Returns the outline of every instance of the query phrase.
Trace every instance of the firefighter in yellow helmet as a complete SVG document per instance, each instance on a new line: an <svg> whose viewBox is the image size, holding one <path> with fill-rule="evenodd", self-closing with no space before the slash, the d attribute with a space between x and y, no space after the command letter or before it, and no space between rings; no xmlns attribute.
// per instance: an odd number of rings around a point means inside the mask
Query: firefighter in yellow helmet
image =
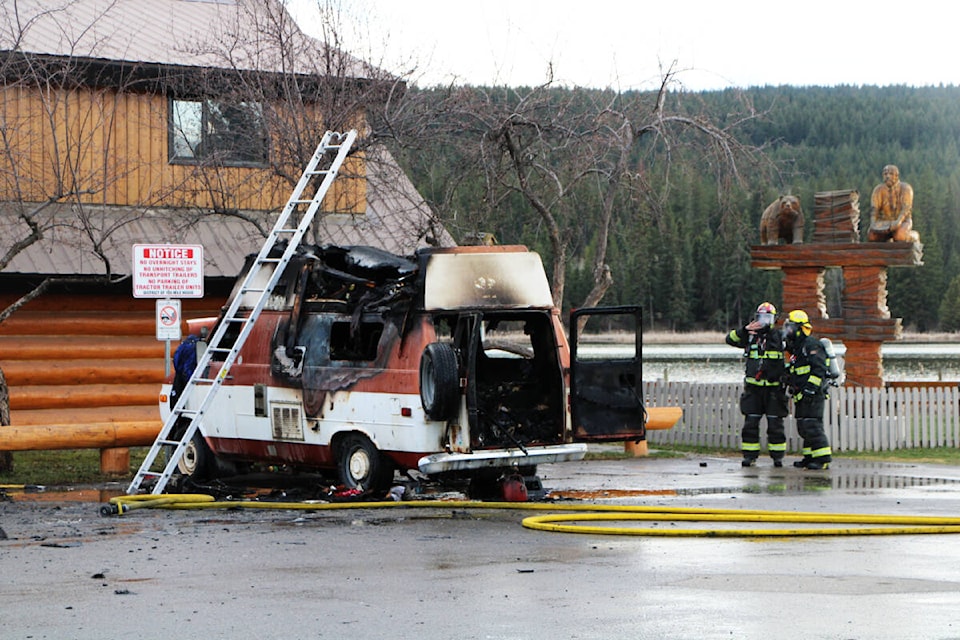
<svg viewBox="0 0 960 640"><path fill-rule="evenodd" d="M760 422L765 415L767 423L768 451L775 467L781 467L786 449L784 419L788 413L787 399L781 381L785 372L782 335L775 327L777 310L772 303L764 302L757 307L755 319L742 328L731 330L726 337L727 344L741 349L746 360L744 388L740 398L740 408L744 418L741 436L742 466L747 467L755 465L760 453Z"/></svg>
<svg viewBox="0 0 960 640"><path fill-rule="evenodd" d="M784 326L785 349L788 354L787 364L788 374L788 391L793 397L798 431L803 441L803 459L795 462L795 466L812 470L827 469L832 459L832 452L824 428L823 419L828 380L828 357L820 340L812 336L812 326L806 313L801 310L790 311Z"/></svg>

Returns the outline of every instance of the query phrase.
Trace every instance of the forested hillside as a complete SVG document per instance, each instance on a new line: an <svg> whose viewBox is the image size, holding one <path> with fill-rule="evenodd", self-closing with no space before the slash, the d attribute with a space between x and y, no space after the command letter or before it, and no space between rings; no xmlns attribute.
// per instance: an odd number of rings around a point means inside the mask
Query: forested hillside
<svg viewBox="0 0 960 640"><path fill-rule="evenodd" d="M650 139L631 150L632 182L645 182L648 188L618 192L605 258L613 280L603 299L604 304L642 303L648 328L679 330L722 330L744 320L762 299L780 303L780 274L750 269L749 246L759 243L759 218L765 206L780 194L789 193L800 197L807 219L805 237L812 238L814 193L852 188L860 191L861 237L869 226L870 194L886 164L897 164L903 180L915 187L914 225L925 248L922 268L890 268L887 302L893 316L903 318L904 326L917 331L960 330L960 230L960 87L847 87L825 88L766 87L753 89L671 95L673 112L712 122L751 149L738 164L740 182L720 176L718 157L683 133L673 140ZM472 170L472 161L454 135L425 136L415 153L396 151L417 186L459 240L474 232L493 232L500 243L523 243L538 249L549 263L554 257L541 220L531 214L530 203L509 192L493 200L488 175ZM593 212L602 205L603 185L580 192L566 220L565 242L570 247L566 270L565 307L581 305L594 281L589 262L598 242ZM597 104L609 105L598 114L637 109L659 97L630 94L611 97L610 92L556 89L557 109L596 109ZM842 283L828 277L829 308L842 292ZM464 123L460 130L462 139L490 134ZM429 100L450 98L436 90L423 92ZM565 162L561 155L541 158L544 164ZM537 135L547 135L546 128L538 124Z"/></svg>

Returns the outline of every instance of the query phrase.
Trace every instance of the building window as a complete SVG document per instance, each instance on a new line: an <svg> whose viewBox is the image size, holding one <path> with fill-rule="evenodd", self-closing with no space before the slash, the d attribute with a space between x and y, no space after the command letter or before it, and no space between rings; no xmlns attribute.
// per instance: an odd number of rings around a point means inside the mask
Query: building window
<svg viewBox="0 0 960 640"><path fill-rule="evenodd" d="M227 165L248 166L264 166L267 162L267 139L261 104L252 102L229 103L210 100L187 100L171 99L170 106L169 157L172 162L189 163L202 163L211 161Z"/></svg>

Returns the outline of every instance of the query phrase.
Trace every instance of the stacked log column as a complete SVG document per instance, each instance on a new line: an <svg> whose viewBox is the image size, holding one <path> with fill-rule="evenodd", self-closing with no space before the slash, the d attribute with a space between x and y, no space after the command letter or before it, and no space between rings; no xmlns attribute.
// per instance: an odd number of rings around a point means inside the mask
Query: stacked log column
<svg viewBox="0 0 960 640"><path fill-rule="evenodd" d="M858 196L857 191L835 191L816 194L814 215L815 223L813 242L804 244L751 246L752 266L759 269L783 271L783 310L802 309L810 316L816 334L844 342L845 349L846 385L876 387L883 386L882 342L900 339L901 320L891 318L887 304L887 268L893 266L918 266L922 264L922 246L918 243L860 243ZM824 286L824 271L832 266L843 270L843 292L840 318L828 318Z"/></svg>

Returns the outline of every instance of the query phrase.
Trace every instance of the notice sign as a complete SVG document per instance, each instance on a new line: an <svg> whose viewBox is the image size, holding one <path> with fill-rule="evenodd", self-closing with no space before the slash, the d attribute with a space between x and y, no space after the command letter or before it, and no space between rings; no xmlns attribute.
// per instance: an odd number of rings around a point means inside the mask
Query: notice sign
<svg viewBox="0 0 960 640"><path fill-rule="evenodd" d="M177 341L181 339L181 307L180 300L156 300L156 332L157 340L163 341L168 340Z"/></svg>
<svg viewBox="0 0 960 640"><path fill-rule="evenodd" d="M203 298L203 245L157 245L135 244L133 248L133 297L138 298Z"/></svg>

